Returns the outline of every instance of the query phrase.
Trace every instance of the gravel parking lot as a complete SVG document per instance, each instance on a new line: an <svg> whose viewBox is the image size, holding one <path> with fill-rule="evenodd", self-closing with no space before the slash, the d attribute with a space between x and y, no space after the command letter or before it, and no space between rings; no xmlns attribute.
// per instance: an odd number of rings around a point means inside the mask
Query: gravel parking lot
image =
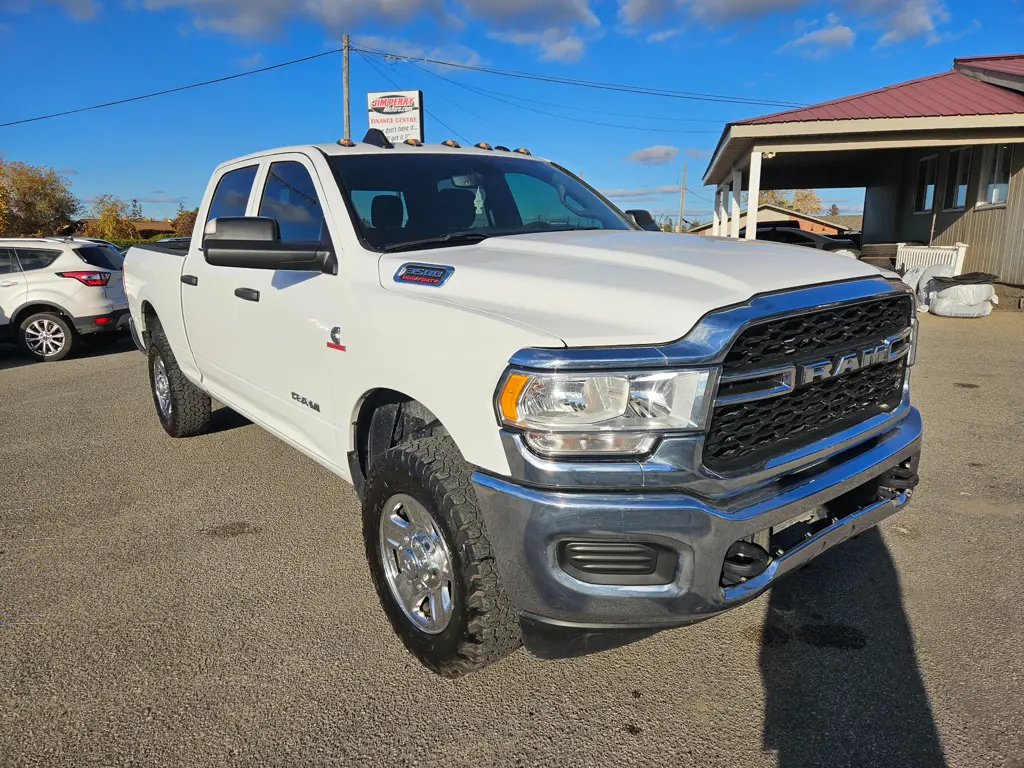
<svg viewBox="0 0 1024 768"><path fill-rule="evenodd" d="M126 346L55 364L29 364L0 347L0 765L363 765L1024 766L1024 613L1019 592L1024 576L1024 478L1020 451L1024 441L1024 315L1003 313L967 322L926 316L913 386L927 425L921 487L912 505L875 530L833 551L756 601L723 617L589 657L543 663L522 651L500 665L457 682L431 676L408 656L380 612L364 561L357 500L351 489L316 464L228 411L217 412L213 434L181 442L165 437L153 412L143 356Z"/></svg>

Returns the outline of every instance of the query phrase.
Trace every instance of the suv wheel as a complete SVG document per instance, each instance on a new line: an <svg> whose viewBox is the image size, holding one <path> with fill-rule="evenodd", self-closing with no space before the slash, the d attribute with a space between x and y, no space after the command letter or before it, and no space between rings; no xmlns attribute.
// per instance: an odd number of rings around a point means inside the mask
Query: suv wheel
<svg viewBox="0 0 1024 768"><path fill-rule="evenodd" d="M212 399L186 378L179 368L170 346L158 322L154 320L148 354L151 386L154 402L161 425L171 437L188 437L201 434L208 429L211 419Z"/></svg>
<svg viewBox="0 0 1024 768"><path fill-rule="evenodd" d="M45 362L58 361L68 356L75 345L77 338L73 327L59 315L51 313L38 313L28 317L19 325L19 341L24 351L37 360Z"/></svg>
<svg viewBox="0 0 1024 768"><path fill-rule="evenodd" d="M518 648L521 643L517 612L504 594L470 479L470 472L454 442L447 436L436 436L401 444L387 451L375 461L368 478L363 505L365 546L371 574L385 613L404 644L426 667L441 675L455 678L492 664Z"/></svg>

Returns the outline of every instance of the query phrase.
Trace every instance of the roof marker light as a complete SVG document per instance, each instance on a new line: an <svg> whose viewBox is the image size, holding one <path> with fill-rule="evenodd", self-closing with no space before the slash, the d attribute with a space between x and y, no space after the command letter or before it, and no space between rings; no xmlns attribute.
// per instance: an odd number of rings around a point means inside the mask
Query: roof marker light
<svg viewBox="0 0 1024 768"><path fill-rule="evenodd" d="M502 145L497 145L493 148L498 151L508 152L511 150L507 147Z"/></svg>
<svg viewBox="0 0 1024 768"><path fill-rule="evenodd" d="M457 149L462 147L459 143L453 139L449 139L442 142L442 145Z"/></svg>
<svg viewBox="0 0 1024 768"><path fill-rule="evenodd" d="M476 148L487 150L491 150L493 149L491 145L485 142L481 142L474 145L475 149Z"/></svg>
<svg viewBox="0 0 1024 768"><path fill-rule="evenodd" d="M424 144L419 139L413 138L409 138L404 141L405 144L418 147L422 146Z"/></svg>
<svg viewBox="0 0 1024 768"><path fill-rule="evenodd" d="M517 153L529 156L532 154L528 149L521 147L514 150L516 154Z"/></svg>
<svg viewBox="0 0 1024 768"><path fill-rule="evenodd" d="M348 138L342 138L337 141L337 144L344 147L355 147L357 143Z"/></svg>

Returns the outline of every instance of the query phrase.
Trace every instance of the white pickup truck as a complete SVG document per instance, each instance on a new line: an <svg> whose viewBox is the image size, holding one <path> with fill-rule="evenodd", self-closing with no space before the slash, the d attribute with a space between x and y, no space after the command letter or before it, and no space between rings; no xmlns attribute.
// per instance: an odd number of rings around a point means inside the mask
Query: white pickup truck
<svg viewBox="0 0 1024 768"><path fill-rule="evenodd" d="M169 435L185 438L206 430L214 397L353 484L361 499L366 555L383 608L408 649L433 671L453 677L492 663L521 645L550 651L552 638L594 637L594 632L661 629L702 620L751 599L789 571L887 517L908 501L916 483L922 419L910 402L909 383L916 342L913 295L860 261L783 245L645 232L579 178L523 149L390 143L373 130L364 140L265 151L222 164L209 182L191 243L140 245L127 253L124 280L137 341L147 354L156 413Z"/></svg>

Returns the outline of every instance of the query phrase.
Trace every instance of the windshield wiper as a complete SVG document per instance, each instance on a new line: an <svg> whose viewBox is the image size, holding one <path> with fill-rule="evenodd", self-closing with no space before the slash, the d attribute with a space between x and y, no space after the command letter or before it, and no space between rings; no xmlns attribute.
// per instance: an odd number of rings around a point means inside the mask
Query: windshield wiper
<svg viewBox="0 0 1024 768"><path fill-rule="evenodd" d="M384 252L393 252L407 250L411 250L425 246L450 244L454 245L479 242L493 236L506 234L478 230L474 231L455 232L433 237L389 244L383 247Z"/></svg>

